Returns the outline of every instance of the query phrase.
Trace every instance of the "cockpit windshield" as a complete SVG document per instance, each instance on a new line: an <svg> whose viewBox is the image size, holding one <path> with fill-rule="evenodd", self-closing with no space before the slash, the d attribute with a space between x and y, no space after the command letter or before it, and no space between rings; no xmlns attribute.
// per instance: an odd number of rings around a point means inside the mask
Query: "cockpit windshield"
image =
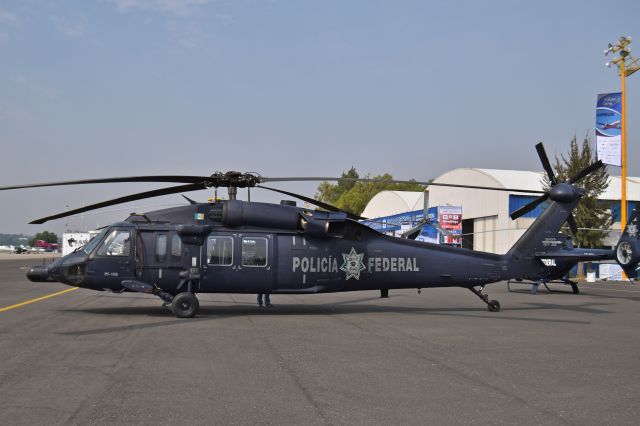
<svg viewBox="0 0 640 426"><path fill-rule="evenodd" d="M103 238L106 233L111 229L109 228L105 228L98 234L89 241L82 249L86 254L90 254L95 248Z"/></svg>

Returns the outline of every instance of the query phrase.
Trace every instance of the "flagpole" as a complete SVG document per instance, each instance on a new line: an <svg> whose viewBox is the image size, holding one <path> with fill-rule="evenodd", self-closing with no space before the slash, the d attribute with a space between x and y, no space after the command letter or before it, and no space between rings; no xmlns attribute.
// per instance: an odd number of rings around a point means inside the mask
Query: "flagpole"
<svg viewBox="0 0 640 426"><path fill-rule="evenodd" d="M627 218L627 184L626 125L626 77L632 74L640 69L640 64L637 59L632 58L630 54L630 48L631 38L627 36L623 36L614 44L609 43L608 48L604 51L605 55L618 52L619 57L607 62L605 66L609 67L614 64L617 65L621 79L621 225L621 233L623 233L626 226Z"/></svg>

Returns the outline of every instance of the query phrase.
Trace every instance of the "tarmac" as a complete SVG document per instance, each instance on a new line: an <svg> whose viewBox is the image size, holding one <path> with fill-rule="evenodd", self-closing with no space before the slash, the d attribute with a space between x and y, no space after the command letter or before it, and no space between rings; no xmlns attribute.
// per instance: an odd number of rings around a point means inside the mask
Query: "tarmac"
<svg viewBox="0 0 640 426"><path fill-rule="evenodd" d="M640 349L640 286L620 283L581 284L581 294L548 293L542 287L536 296L524 292L508 292L505 282L487 286L485 290L502 304L502 312L492 314L472 292L457 288L391 291L389 299L379 299L379 292L370 292L272 297L274 308L258 308L253 295L200 295L201 311L195 319L176 319L155 297L141 294L112 294L72 288L56 283L30 283L24 276L26 266L43 260L14 258L0 262L0 424L152 424L249 424L322 425L456 424L635 425L640 417L640 370L638 360Z"/></svg>
<svg viewBox="0 0 640 426"><path fill-rule="evenodd" d="M26 253L18 254L12 253L0 252L0 260L25 260L36 261L46 259L50 261L53 259L60 257L59 253L48 252L36 253Z"/></svg>

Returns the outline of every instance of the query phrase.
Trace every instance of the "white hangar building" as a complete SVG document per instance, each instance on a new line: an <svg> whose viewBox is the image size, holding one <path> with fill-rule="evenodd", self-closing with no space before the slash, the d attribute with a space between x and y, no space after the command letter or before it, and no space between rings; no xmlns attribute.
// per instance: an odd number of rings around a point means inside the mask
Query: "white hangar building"
<svg viewBox="0 0 640 426"><path fill-rule="evenodd" d="M462 206L463 224L463 235L467 234L463 240L463 246L483 251L504 254L542 212L542 205L516 220L511 220L509 213L537 198L535 194L512 192L430 186L429 191L429 206L447 205ZM542 190L543 172L471 168L459 168L447 172L436 178L434 182L532 190ZM363 217L374 218L388 216L409 211L422 210L424 206L424 194L420 192L384 191L372 198L362 214ZM609 237L606 243L613 246L619 237L621 188L620 177L611 177L609 187L601 196L601 200L618 201L618 205L613 210L614 223ZM627 177L627 197L629 204L628 215L640 198L640 177Z"/></svg>

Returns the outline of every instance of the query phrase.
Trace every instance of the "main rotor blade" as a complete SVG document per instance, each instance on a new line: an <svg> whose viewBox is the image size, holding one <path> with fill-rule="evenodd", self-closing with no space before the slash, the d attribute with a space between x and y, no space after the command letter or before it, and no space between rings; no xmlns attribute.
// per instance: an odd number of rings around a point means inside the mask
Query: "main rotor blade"
<svg viewBox="0 0 640 426"><path fill-rule="evenodd" d="M573 235L577 235L578 231L578 228L577 223L573 214L573 212L567 219L566 221L568 224L570 228Z"/></svg>
<svg viewBox="0 0 640 426"><path fill-rule="evenodd" d="M356 220L365 220L367 219L353 214L337 207L302 195L278 189L264 186L260 185L256 185L257 188L265 189L281 193L307 202L314 205L330 211L336 212L345 213L349 219Z"/></svg>
<svg viewBox="0 0 640 426"><path fill-rule="evenodd" d="M557 179L553 170L550 163L545 150L542 142L535 145L535 147L544 169L546 171L552 186L557 184Z"/></svg>
<svg viewBox="0 0 640 426"><path fill-rule="evenodd" d="M68 181L50 182L21 185L8 186L0 187L0 190L6 190L30 188L86 184L112 183L133 182L157 182L180 183L201 183L207 181L210 177L194 176L157 175L155 176L143 176L121 177L108 178L88 179L76 180Z"/></svg>
<svg viewBox="0 0 640 426"><path fill-rule="evenodd" d="M600 160L598 160L580 171L575 175L569 179L569 184L573 184L590 174L604 166L603 162Z"/></svg>
<svg viewBox="0 0 640 426"><path fill-rule="evenodd" d="M51 220L65 217L113 205L149 198L183 192L206 189L206 186L202 183L182 185L134 194L114 199L94 204L57 214L34 220L29 223L31 224L41 224Z"/></svg>
<svg viewBox="0 0 640 426"><path fill-rule="evenodd" d="M450 237L455 237L450 231L442 227L436 222L432 222L427 219L421 219L415 226L401 234L403 238L415 240L421 233L424 226L428 224L432 226L438 231L444 235Z"/></svg>
<svg viewBox="0 0 640 426"><path fill-rule="evenodd" d="M432 223L429 223L433 226L440 232L446 236L451 237L455 237L455 235L453 234L448 230L442 227L436 222Z"/></svg>
<svg viewBox="0 0 640 426"><path fill-rule="evenodd" d="M0 191L5 190L72 185L110 183L141 182L155 182L188 183L194 184L207 182L211 186L226 186L230 183L223 180L227 179L237 184L238 187L252 186L256 183L267 182L325 181L361 182L405 184L417 184L427 186L437 186L459 188L479 189L511 192L534 193L542 194L545 191L523 189L490 187L471 185L440 183L436 183L428 181L396 180L368 178L346 178L324 177L278 177L274 178L262 177L258 175L252 175L251 182L242 181L238 182L233 181L233 177L227 177L223 174L219 176L191 176L169 175L137 176L75 180L69 181L46 182L22 185L16 185L0 187ZM240 174L241 177L246 177L247 174ZM219 182L222 178L223 182Z"/></svg>
<svg viewBox="0 0 640 426"><path fill-rule="evenodd" d="M524 206L520 208L513 212L510 216L512 220L514 220L533 210L540 204L544 202L549 196L547 193L545 193Z"/></svg>
<svg viewBox="0 0 640 426"><path fill-rule="evenodd" d="M285 178L279 177L274 178L263 177L259 178L261 182L284 182L307 181L324 181L361 182L382 183L417 184L427 186L436 186L460 188L479 189L512 192L543 194L546 191L538 190L520 189L508 188L490 187L460 184L438 183L426 181L400 180L379 179L369 178L346 178L324 177L289 177Z"/></svg>
<svg viewBox="0 0 640 426"><path fill-rule="evenodd" d="M414 240L420 235L424 226L424 225L428 223L426 219L422 219L413 227L405 231L401 234L402 238Z"/></svg>

